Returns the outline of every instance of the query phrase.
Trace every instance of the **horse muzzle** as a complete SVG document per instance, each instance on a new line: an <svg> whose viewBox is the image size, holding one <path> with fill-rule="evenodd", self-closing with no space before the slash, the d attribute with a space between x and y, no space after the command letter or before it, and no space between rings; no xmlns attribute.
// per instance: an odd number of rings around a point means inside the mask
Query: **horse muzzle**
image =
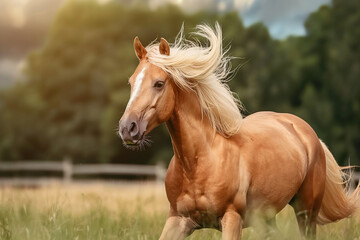
<svg viewBox="0 0 360 240"><path fill-rule="evenodd" d="M120 119L119 124L119 134L123 141L126 145L138 145L144 137L147 124L143 121L140 120L137 116L133 115L129 115L129 116L124 118L124 116Z"/></svg>

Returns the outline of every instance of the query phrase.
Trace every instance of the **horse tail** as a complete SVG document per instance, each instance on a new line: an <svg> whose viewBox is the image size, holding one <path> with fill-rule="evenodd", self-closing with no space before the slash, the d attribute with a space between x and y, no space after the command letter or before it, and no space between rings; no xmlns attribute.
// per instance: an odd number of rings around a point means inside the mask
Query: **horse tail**
<svg viewBox="0 0 360 240"><path fill-rule="evenodd" d="M360 183L352 193L350 190L348 184L350 181L351 175L343 171L343 169L349 169L350 167L341 168L337 163L330 151L324 143L320 141L324 150L326 159L326 176L325 189L324 194L319 213L317 217L317 223L324 224L332 222L348 217L356 211L360 206Z"/></svg>

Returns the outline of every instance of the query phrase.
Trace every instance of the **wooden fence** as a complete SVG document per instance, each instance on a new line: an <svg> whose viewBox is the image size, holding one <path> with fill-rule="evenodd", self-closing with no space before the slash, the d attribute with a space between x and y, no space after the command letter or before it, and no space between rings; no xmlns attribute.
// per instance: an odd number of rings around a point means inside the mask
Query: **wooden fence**
<svg viewBox="0 0 360 240"><path fill-rule="evenodd" d="M99 180L99 176L116 176L118 180L123 176L129 176L142 177L154 179L161 181L165 180L166 170L162 165L144 165L122 164L74 164L69 160L65 160L63 161L46 161L48 162L40 161L12 162L0 162L0 185L4 186L5 185L43 185L56 182L70 183L71 182L88 182L92 180ZM9 173L16 173L16 176L9 176ZM35 176L38 172L42 172L41 176ZM28 177L29 173L33 173L34 176ZM80 176L86 176L86 179L82 178L77 178ZM57 176L53 176L56 172ZM22 176L22 173L27 173ZM46 172L48 176L44 175Z"/></svg>
<svg viewBox="0 0 360 240"><path fill-rule="evenodd" d="M43 185L55 182L71 183L72 182L88 182L92 180L99 180L94 177L101 175L104 176L117 176L119 177L124 176L147 177L161 181L165 180L166 171L165 167L161 165L143 165L121 164L74 164L69 160L64 159L62 162L56 161L50 162L38 161L16 162L0 162L0 186L9 185ZM360 172L353 172L350 183L353 188L360 182ZM44 172L49 173L50 176L36 176L28 177L27 175L21 176L23 172L31 173ZM3 177L11 173L19 173L14 177ZM87 176L86 180L75 178L82 175ZM51 176L51 173L58 173L58 177Z"/></svg>

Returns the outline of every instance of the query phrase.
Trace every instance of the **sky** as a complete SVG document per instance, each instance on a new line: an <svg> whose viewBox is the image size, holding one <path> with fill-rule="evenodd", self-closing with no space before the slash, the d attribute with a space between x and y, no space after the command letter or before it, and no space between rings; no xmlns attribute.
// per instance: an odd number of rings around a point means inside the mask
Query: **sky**
<svg viewBox="0 0 360 240"><path fill-rule="evenodd" d="M14 79L21 78L21 68L24 64L24 60L28 52L41 45L48 29L49 28L57 10L66 0L0 0L0 7L1 11L0 18L0 88L12 85ZM246 27L253 23L261 21L268 27L271 34L274 38L283 39L290 35L305 35L304 22L310 13L316 11L320 5L326 4L330 4L330 0L95 0L101 3L105 3L109 1L138 2L147 2L152 9L168 3L176 4L186 12L192 13L201 10L205 10L217 12L237 11L243 20Z"/></svg>
<svg viewBox="0 0 360 240"><path fill-rule="evenodd" d="M253 23L261 21L268 27L271 34L274 38L283 39L290 35L304 35L305 33L304 22L310 13L316 11L322 4L330 4L330 0L196 0L149 0L150 6L155 7L162 5L169 2L180 5L186 12L193 12L201 10L207 10L220 12L231 11L237 11L244 21L245 26L249 26Z"/></svg>
<svg viewBox="0 0 360 240"><path fill-rule="evenodd" d="M321 5L330 4L330 0L252 0L252 4L248 7L241 10L240 11L246 25L259 21L263 21L267 25L272 36L276 38L284 38L290 35L305 35L304 22L310 13L316 11Z"/></svg>
<svg viewBox="0 0 360 240"><path fill-rule="evenodd" d="M23 68L26 56L29 52L38 47L43 43L46 33L50 26L57 10L63 1L64 0L0 0L0 89L11 86L17 79L21 79L21 69Z"/></svg>

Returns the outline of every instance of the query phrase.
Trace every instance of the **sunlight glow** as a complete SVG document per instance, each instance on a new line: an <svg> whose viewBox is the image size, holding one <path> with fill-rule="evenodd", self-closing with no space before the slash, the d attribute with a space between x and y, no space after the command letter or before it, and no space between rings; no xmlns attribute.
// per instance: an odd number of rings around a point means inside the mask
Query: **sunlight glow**
<svg viewBox="0 0 360 240"><path fill-rule="evenodd" d="M17 28L20 28L24 26L26 22L25 8L29 0L15 0L11 1L5 2L4 15L8 17L10 24Z"/></svg>
<svg viewBox="0 0 360 240"><path fill-rule="evenodd" d="M110 1L112 0L97 0L97 2L101 4L105 4L109 2Z"/></svg>
<svg viewBox="0 0 360 240"><path fill-rule="evenodd" d="M254 0L234 0L234 5L236 9L240 10L244 10L250 7L254 2Z"/></svg>

